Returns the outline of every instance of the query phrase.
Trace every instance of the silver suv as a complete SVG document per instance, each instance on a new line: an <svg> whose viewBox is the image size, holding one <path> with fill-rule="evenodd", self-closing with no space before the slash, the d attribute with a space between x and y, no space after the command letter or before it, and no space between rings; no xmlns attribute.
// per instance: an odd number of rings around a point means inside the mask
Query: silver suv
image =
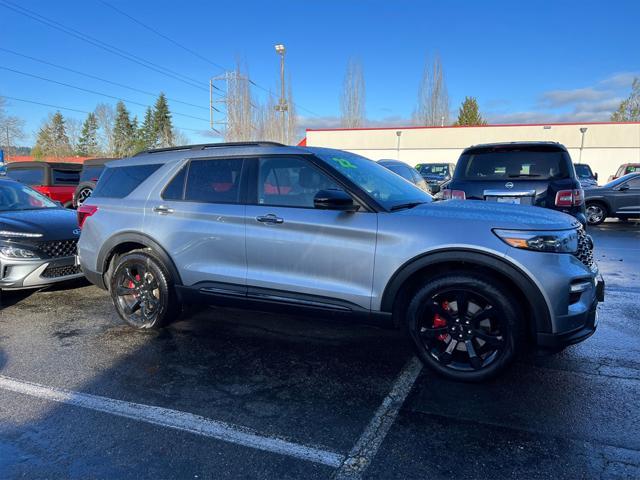
<svg viewBox="0 0 640 480"><path fill-rule="evenodd" d="M140 329L160 328L179 316L184 305L198 301L260 309L290 309L323 315L356 317L406 329L424 363L441 374L461 381L480 381L495 375L528 346L554 351L585 339L596 330L596 304L603 299L604 286L592 256L593 243L573 216L537 207L457 200L432 203L432 197L375 162L345 151L262 143L201 145L149 151L107 165L90 199L77 210L82 231L79 247L81 267L90 281L109 290L118 313L128 324Z"/></svg>

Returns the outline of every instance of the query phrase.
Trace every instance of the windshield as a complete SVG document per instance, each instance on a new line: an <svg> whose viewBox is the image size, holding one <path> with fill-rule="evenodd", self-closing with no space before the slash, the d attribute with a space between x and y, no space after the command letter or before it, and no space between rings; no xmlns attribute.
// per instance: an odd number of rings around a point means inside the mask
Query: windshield
<svg viewBox="0 0 640 480"><path fill-rule="evenodd" d="M592 178L593 176L592 172L589 166L590 165L582 164L574 164L577 176L582 179L585 178Z"/></svg>
<svg viewBox="0 0 640 480"><path fill-rule="evenodd" d="M433 201L431 196L386 168L373 161L358 155L343 151L320 148L312 148L313 152L319 157L365 191L386 209L390 210L403 205L424 203Z"/></svg>
<svg viewBox="0 0 640 480"><path fill-rule="evenodd" d="M501 150L497 149L473 151L463 154L460 159L460 165L456 173L456 177L459 169L461 178L472 181L497 180L524 178L530 178L539 180L558 179L570 178L569 166L569 160L563 151L540 148L528 149L518 150L509 149Z"/></svg>
<svg viewBox="0 0 640 480"><path fill-rule="evenodd" d="M19 183L9 182L0 182L0 212L41 209L46 208L56 208L59 206L47 197L26 186Z"/></svg>
<svg viewBox="0 0 640 480"><path fill-rule="evenodd" d="M421 175L425 175L444 178L448 173L448 164L419 164L416 168Z"/></svg>

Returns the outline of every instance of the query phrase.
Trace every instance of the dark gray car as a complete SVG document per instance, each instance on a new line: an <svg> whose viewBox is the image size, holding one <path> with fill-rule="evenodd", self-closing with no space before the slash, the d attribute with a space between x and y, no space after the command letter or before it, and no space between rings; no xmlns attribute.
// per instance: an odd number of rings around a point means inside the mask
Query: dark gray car
<svg viewBox="0 0 640 480"><path fill-rule="evenodd" d="M608 217L616 217L622 220L626 220L630 218L640 218L640 173L631 173L610 182L600 187L585 189L585 197L587 221L589 225L597 225L603 222Z"/></svg>
<svg viewBox="0 0 640 480"><path fill-rule="evenodd" d="M383 159L378 161L379 164L397 174L406 180L412 183L422 190L428 193L432 193L429 187L425 180L416 169L405 163L397 160L387 159Z"/></svg>

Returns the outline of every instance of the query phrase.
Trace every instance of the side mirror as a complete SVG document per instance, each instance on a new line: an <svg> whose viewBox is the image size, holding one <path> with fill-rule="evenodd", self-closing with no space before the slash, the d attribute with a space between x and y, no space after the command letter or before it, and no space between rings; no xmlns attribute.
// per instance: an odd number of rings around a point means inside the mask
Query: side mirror
<svg viewBox="0 0 640 480"><path fill-rule="evenodd" d="M353 212L358 210L359 206L355 204L351 196L346 193L345 191L336 189L328 189L326 190L321 190L314 196L314 207L318 209L328 210L351 211Z"/></svg>
<svg viewBox="0 0 640 480"><path fill-rule="evenodd" d="M628 188L630 188L628 184L623 184L625 185L620 186L618 190L621 191L625 191L630 189Z"/></svg>
<svg viewBox="0 0 640 480"><path fill-rule="evenodd" d="M594 178L597 182L598 178L598 173L596 173L598 172L594 173Z"/></svg>

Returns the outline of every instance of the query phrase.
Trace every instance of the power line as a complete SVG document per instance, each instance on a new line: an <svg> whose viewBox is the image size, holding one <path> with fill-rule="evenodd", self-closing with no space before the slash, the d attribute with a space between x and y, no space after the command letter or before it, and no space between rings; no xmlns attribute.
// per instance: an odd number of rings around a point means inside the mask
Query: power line
<svg viewBox="0 0 640 480"><path fill-rule="evenodd" d="M33 104L57 109L58 110L62 110L75 111L73 112L88 114L93 112L91 112L74 108L56 105L40 102L38 101L20 98L4 95L0 95L4 98L25 103ZM199 129L188 128L174 125L174 127L180 130L184 130L197 132L201 134L208 132L207 130Z"/></svg>
<svg viewBox="0 0 640 480"><path fill-rule="evenodd" d="M90 74L44 60L17 52L6 48L0 47L0 51L2 51L24 58L60 69L72 73L90 78L136 92L155 97L157 97L157 93L150 92L109 80ZM209 108L204 106L191 103L167 97L169 101L200 109L209 110Z"/></svg>
<svg viewBox="0 0 640 480"><path fill-rule="evenodd" d="M6 8L66 34L128 60L164 75L182 82L192 87L208 91L207 87L201 82L197 80L174 71L109 44L100 40L78 31L30 10L25 7L19 6L7 0L0 0L0 4Z"/></svg>
<svg viewBox="0 0 640 480"><path fill-rule="evenodd" d="M160 32L148 25L103 0L98 0L103 4L129 19L139 25L154 33L164 39L190 53L196 57L206 62L211 64L224 71L228 71L228 69L221 65L203 56L197 52L181 44L175 40ZM322 116L294 102L292 102L297 108L317 117L321 117ZM249 82L256 87L270 94L272 93L271 90L258 84L254 81L249 79Z"/></svg>
<svg viewBox="0 0 640 480"><path fill-rule="evenodd" d="M74 85L33 74L25 72L2 66L0 66L0 69L48 82L85 92L106 97L111 99L120 100L127 103L137 105L146 108L150 106L148 105L124 98L112 95L102 92ZM209 119L208 119L174 111L172 114L203 121L209 122Z"/></svg>

